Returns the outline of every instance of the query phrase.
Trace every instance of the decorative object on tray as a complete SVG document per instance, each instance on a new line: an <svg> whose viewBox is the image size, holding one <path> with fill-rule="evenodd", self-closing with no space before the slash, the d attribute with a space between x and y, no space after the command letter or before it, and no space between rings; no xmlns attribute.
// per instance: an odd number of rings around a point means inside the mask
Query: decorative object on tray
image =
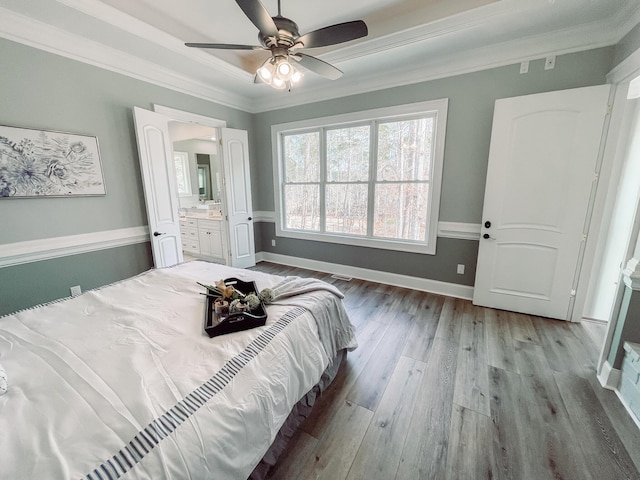
<svg viewBox="0 0 640 480"><path fill-rule="evenodd" d="M254 328L265 324L267 316L264 306L264 299L271 301L273 295L269 288L259 292L254 282L247 282L234 278L217 281L214 286L196 282L207 289L206 295L206 306L204 330L210 337Z"/></svg>
<svg viewBox="0 0 640 480"><path fill-rule="evenodd" d="M97 137L92 136L5 126L0 126L0 198L21 198L55 196L61 197L74 196L105 195L106 191L100 160Z"/></svg>

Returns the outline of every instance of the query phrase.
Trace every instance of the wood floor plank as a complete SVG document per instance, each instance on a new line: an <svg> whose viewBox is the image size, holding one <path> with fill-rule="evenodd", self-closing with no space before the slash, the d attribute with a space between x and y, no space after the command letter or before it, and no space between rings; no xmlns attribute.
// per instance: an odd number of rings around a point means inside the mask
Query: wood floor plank
<svg viewBox="0 0 640 480"><path fill-rule="evenodd" d="M334 418L312 454L302 468L298 478L315 480L324 479L331 480L342 479L346 477L361 444L373 416L373 412L360 406L347 401L340 406Z"/></svg>
<svg viewBox="0 0 640 480"><path fill-rule="evenodd" d="M515 348L513 339L509 325L509 312L491 309L485 309L485 327L487 347L487 359L488 365L510 371L515 372L519 372L515 357Z"/></svg>
<svg viewBox="0 0 640 480"><path fill-rule="evenodd" d="M456 448L449 448L447 457L446 480L469 480L494 479L496 467L492 450L486 446L491 445L491 418L477 412L455 404L452 413L450 443Z"/></svg>
<svg viewBox="0 0 640 480"><path fill-rule="evenodd" d="M436 331L435 337L447 341L458 343L461 327L461 319L464 309L465 303L469 303L469 300L456 299L446 296L442 309Z"/></svg>
<svg viewBox="0 0 640 480"><path fill-rule="evenodd" d="M303 466L312 456L317 447L318 440L302 430L298 430L291 439L288 450L278 461L266 477L270 480L287 480L300 478Z"/></svg>
<svg viewBox="0 0 640 480"><path fill-rule="evenodd" d="M508 312L507 315L509 327L512 339L516 341L538 343L540 342L538 335L535 330L530 316L519 313L512 312Z"/></svg>
<svg viewBox="0 0 640 480"><path fill-rule="evenodd" d="M436 338L417 396L418 400L413 411L396 478L401 479L432 479L443 478L446 473L446 466L454 391L458 344L454 342Z"/></svg>
<svg viewBox="0 0 640 480"><path fill-rule="evenodd" d="M310 415L301 428L318 439L324 434L339 407L344 401L371 357L375 354L378 344L382 341L389 326L372 321L357 332L358 348L347 355L347 360L330 386L319 398Z"/></svg>
<svg viewBox="0 0 640 480"><path fill-rule="evenodd" d="M540 339L540 343L544 350L550 366L554 371L570 373L576 375L583 375L583 370L582 365L577 362L570 349L567 339L574 335L567 328L566 322L555 320L546 319L538 317L533 317L533 323L534 327Z"/></svg>
<svg viewBox="0 0 640 480"><path fill-rule="evenodd" d="M394 478L397 470L415 402L420 401L416 394L427 364L405 357L401 357L361 444L347 477L348 480L365 479L381 479Z"/></svg>
<svg viewBox="0 0 640 480"><path fill-rule="evenodd" d="M542 346L530 342L514 341L515 353L515 359L518 370L521 375L531 375L544 373L550 375L552 371Z"/></svg>
<svg viewBox="0 0 640 480"><path fill-rule="evenodd" d="M639 480L638 472L625 447L620 440L605 411L594 393L587 380L575 375L555 372L554 376L570 417L577 441L575 446L581 448L589 470L594 479Z"/></svg>
<svg viewBox="0 0 640 480"><path fill-rule="evenodd" d="M581 451L574 449L570 439L575 436L569 415L551 370L544 370L528 375L521 375L521 388L517 399L518 403L520 438L520 447L523 451L523 461L527 474L530 478L567 479L571 478L587 480L593 478L585 465L585 460Z"/></svg>
<svg viewBox="0 0 640 480"><path fill-rule="evenodd" d="M412 328L404 348L402 355L425 362L428 360L443 306L445 297L437 295L423 293L422 298L427 301L421 306L408 312L414 315Z"/></svg>
<svg viewBox="0 0 640 480"><path fill-rule="evenodd" d="M348 400L369 410L375 410L386 388L388 382L399 360L412 327L412 316L402 313L394 317L393 328L388 329L385 333L383 341L376 346L375 355L372 355L359 376L359 380L353 387L347 396Z"/></svg>
<svg viewBox="0 0 640 480"><path fill-rule="evenodd" d="M454 403L489 417L490 412L487 359L486 361L486 347L484 327L484 309L475 306L468 302L464 305L463 317L461 321L461 329L458 354L454 395Z"/></svg>
<svg viewBox="0 0 640 480"><path fill-rule="evenodd" d="M489 377L491 392L491 414L493 429L492 433L493 457L496 465L495 478L500 479L516 480L527 478L524 474L523 455L519 447L520 433L518 429L518 417L515 407L517 400L513 392L520 379L519 375L513 372L491 366L489 370Z"/></svg>

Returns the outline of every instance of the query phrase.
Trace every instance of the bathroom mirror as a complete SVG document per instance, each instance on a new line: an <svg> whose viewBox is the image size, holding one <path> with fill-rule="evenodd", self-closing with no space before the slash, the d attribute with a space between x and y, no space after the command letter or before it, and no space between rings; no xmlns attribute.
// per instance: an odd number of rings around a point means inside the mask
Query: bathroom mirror
<svg viewBox="0 0 640 480"><path fill-rule="evenodd" d="M179 194L180 208L191 208L203 203L212 204L220 203L221 198L220 183L220 160L218 156L218 145L208 137L204 139L193 139L177 141L173 143Z"/></svg>

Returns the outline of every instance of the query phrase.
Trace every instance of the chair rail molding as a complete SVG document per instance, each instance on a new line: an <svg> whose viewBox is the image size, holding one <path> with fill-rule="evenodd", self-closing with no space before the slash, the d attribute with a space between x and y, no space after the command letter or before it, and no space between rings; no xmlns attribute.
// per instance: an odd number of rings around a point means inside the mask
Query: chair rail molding
<svg viewBox="0 0 640 480"><path fill-rule="evenodd" d="M142 226L56 237L2 244L0 250L0 268L85 253L145 242L149 242L149 231L148 226Z"/></svg>

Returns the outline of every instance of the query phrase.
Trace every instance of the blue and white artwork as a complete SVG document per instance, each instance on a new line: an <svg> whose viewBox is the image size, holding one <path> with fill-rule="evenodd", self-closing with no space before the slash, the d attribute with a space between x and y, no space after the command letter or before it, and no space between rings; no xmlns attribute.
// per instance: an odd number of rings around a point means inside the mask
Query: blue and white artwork
<svg viewBox="0 0 640 480"><path fill-rule="evenodd" d="M5 126L0 126L0 198L21 198L55 196L72 196L105 195L106 191L99 155L97 137Z"/></svg>

